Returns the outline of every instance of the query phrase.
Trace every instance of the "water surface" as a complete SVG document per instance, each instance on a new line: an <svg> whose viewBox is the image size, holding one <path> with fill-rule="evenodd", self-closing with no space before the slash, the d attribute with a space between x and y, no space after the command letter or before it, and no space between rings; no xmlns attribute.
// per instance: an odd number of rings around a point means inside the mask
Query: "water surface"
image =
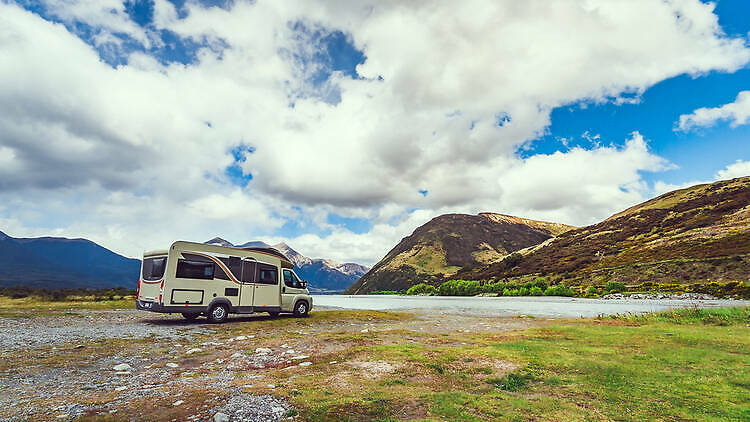
<svg viewBox="0 0 750 422"><path fill-rule="evenodd" d="M372 310L396 310L439 313L444 314L463 314L475 316L508 316L527 315L552 318L590 317L629 313L642 313L662 311L671 309L697 306L703 308L733 306L750 306L750 301L716 300L609 300L560 297L452 297L377 295L313 295L313 303L315 307L329 307L347 309Z"/></svg>

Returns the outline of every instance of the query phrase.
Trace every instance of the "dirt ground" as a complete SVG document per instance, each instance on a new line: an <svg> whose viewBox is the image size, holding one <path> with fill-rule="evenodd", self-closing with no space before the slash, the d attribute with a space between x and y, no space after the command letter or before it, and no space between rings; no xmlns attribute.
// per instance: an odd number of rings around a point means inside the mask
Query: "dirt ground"
<svg viewBox="0 0 750 422"><path fill-rule="evenodd" d="M267 315L234 316L224 325L207 324L204 318L189 323L180 316L152 314L131 310L58 310L51 312L26 311L0 318L0 418L8 421L25 420L220 420L278 420L299 418L300 413L294 404L300 393L294 388L295 378L314 376L317 371L355 373L374 380L398 369L401 363L362 359L351 353L352 347L366 345L444 345L454 340L457 333L497 333L543 325L546 321L530 318L495 318L425 313L397 313L315 309L309 318L300 319L283 315L273 319ZM502 362L491 362L490 366L505 370ZM333 378L317 382L334 382L338 377Z"/></svg>

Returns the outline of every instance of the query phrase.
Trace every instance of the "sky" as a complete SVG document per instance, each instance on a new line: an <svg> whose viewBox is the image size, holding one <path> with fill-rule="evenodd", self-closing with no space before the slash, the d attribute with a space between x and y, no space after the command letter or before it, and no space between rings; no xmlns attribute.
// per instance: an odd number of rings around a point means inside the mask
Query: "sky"
<svg viewBox="0 0 750 422"><path fill-rule="evenodd" d="M147 250L164 248L175 240L205 241L217 235L237 244L252 240L285 241L304 255L372 265L415 228L443 213L494 212L577 225L589 225L656 195L684 186L750 175L750 3L743 0L660 0L398 1L86 0L0 0L0 230L14 237L54 236L85 237L126 256L137 257Z"/></svg>

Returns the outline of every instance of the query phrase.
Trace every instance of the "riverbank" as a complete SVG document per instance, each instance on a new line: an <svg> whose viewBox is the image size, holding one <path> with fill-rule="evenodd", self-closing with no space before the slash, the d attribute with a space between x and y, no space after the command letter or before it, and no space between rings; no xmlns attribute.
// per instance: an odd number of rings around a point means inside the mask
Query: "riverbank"
<svg viewBox="0 0 750 422"><path fill-rule="evenodd" d="M664 419L741 420L750 410L745 399L750 375L750 307L725 309L686 309L657 314L580 319L509 318L421 312L338 311L314 309L309 318L254 316L233 317L227 324L211 325L200 319L190 324L175 316L149 314L128 309L106 310L25 308L0 317L0 337L17 339L13 344L0 344L0 420L211 420L224 417L252 420L411 420L553 420ZM28 341L20 333L33 332L41 341Z"/></svg>

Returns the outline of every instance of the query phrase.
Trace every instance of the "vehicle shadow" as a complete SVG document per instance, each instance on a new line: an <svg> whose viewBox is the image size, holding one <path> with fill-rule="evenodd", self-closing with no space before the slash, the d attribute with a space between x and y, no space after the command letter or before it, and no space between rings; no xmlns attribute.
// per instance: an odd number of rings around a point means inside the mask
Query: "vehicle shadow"
<svg viewBox="0 0 750 422"><path fill-rule="evenodd" d="M294 319L298 318L291 314L282 314L274 317L264 313L259 313L257 314L235 315L236 314L230 315L228 319L223 323L217 324L210 323L202 316L194 320L188 320L181 318L146 318L140 321L145 323L160 326L196 326L205 325L216 326L229 325L243 322L262 321L286 319Z"/></svg>

